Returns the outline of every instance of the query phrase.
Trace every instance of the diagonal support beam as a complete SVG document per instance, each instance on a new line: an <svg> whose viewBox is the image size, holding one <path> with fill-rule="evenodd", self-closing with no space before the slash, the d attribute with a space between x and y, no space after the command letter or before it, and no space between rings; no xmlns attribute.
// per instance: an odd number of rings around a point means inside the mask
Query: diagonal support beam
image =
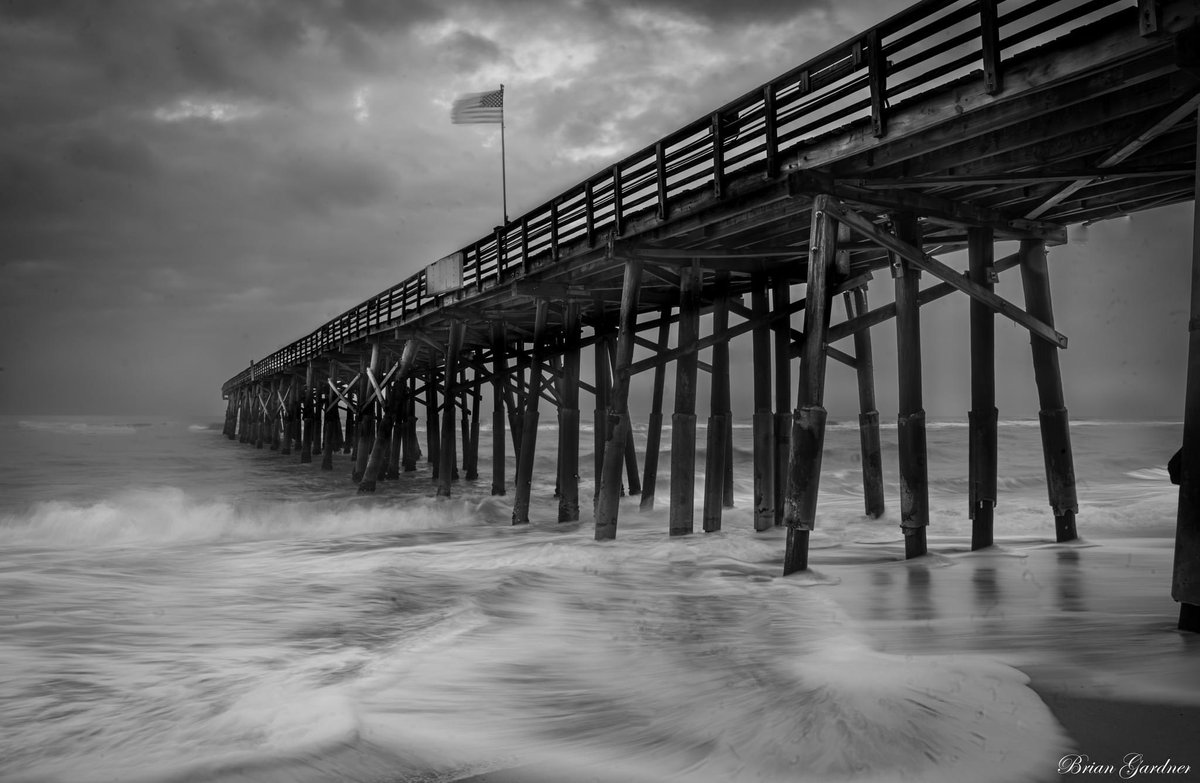
<svg viewBox="0 0 1200 783"><path fill-rule="evenodd" d="M911 245L880 229L860 213L830 199L828 209L834 217L862 235L871 239L885 249L905 259L920 269L926 271L983 304L995 312L1006 317L1025 328L1035 335L1061 348L1067 348L1067 337L1015 305L981 286L963 277L955 270Z"/></svg>
<svg viewBox="0 0 1200 783"><path fill-rule="evenodd" d="M896 306L894 302L879 307L830 327L826 340L831 343L851 336L896 317ZM947 283L940 283L920 291L918 301L921 306L942 298L958 289ZM992 266L997 274L1017 266L1021 255L1015 253L995 262Z"/></svg>
<svg viewBox="0 0 1200 783"><path fill-rule="evenodd" d="M1197 91L1174 106L1139 134L1120 145L1103 159L1096 164L1097 168L1104 169L1117 166L1150 143L1156 138L1185 120L1193 116L1200 105L1200 91ZM1075 193L1091 184L1095 178L1085 178L1076 180L1061 188L1025 216L1030 219L1036 219Z"/></svg>

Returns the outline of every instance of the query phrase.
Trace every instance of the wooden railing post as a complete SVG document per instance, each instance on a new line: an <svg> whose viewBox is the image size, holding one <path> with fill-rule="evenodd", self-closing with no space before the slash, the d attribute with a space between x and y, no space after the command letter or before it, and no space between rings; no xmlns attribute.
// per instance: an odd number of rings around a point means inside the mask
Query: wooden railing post
<svg viewBox="0 0 1200 783"><path fill-rule="evenodd" d="M776 87L772 84L766 84L763 89L764 133L766 177L770 179L776 177L779 171L778 136L776 109Z"/></svg>
<svg viewBox="0 0 1200 783"><path fill-rule="evenodd" d="M725 182L724 157L725 131L720 113L714 111L711 121L711 135L713 175L713 196L717 199L722 199L725 195L726 186Z"/></svg>
<svg viewBox="0 0 1200 783"><path fill-rule="evenodd" d="M871 100L872 132L875 137L881 138L887 135L887 61L884 56L878 28L868 31L865 42L868 78Z"/></svg>
<svg viewBox="0 0 1200 783"><path fill-rule="evenodd" d="M1000 27L998 17L997 0L980 0L981 44L985 90L989 94L996 94L1003 91L1002 56L1000 41Z"/></svg>

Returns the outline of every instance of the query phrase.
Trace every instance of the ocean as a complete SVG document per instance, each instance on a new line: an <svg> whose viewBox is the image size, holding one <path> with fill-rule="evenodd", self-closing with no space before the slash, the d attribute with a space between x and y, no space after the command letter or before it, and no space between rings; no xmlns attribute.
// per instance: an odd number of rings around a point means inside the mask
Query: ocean
<svg viewBox="0 0 1200 783"><path fill-rule="evenodd" d="M0 779L11 781L451 781L508 769L539 769L548 781L1012 781L1057 779L1055 765L1073 743L1030 682L1050 680L1121 698L1200 705L1200 676L1188 638L1173 630L1178 608L1169 597L1177 493L1164 466L1180 442L1182 426L1171 422L1073 422L1072 432L1080 501L1078 543L1055 544L1036 422L1002 422L995 548L971 554L967 505L967 428L960 422L929 424L930 555L906 562L899 532L895 426L882 430L889 513L880 521L863 517L856 424L832 423L827 434L818 522L808 572L782 578L783 530L752 532L749 423L735 426L736 501L718 533L667 537L666 469L660 473L657 511L639 514L637 497L624 498L616 542L592 541L590 454L581 453L583 521L556 523L553 427L541 427L530 526L511 526L513 451L506 497L489 497L490 434L483 427L480 480L455 482L451 498L436 498L427 463L363 496L350 481L350 457L336 454L334 471L225 439L218 423L154 417L0 417Z"/></svg>

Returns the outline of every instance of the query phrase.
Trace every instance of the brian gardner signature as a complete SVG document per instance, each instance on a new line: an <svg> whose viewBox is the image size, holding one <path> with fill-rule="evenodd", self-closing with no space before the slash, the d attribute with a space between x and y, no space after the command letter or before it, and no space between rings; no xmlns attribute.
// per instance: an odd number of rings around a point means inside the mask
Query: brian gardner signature
<svg viewBox="0 0 1200 783"><path fill-rule="evenodd" d="M1148 763L1140 753L1129 753L1123 759L1120 765L1095 761L1084 754L1072 754L1061 757L1057 771L1061 775L1098 774L1117 774L1123 779L1131 779L1141 775L1185 775L1190 773L1190 765L1174 763L1170 758L1160 763Z"/></svg>

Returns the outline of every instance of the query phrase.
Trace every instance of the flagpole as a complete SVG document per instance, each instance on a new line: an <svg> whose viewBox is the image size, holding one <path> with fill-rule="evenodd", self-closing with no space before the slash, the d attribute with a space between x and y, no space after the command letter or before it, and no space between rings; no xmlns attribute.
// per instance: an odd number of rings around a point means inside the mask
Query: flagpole
<svg viewBox="0 0 1200 783"><path fill-rule="evenodd" d="M503 102L504 85L500 84L501 100L501 141L502 163L502 202L504 225L508 224L506 181L506 163L504 127L504 109Z"/></svg>

